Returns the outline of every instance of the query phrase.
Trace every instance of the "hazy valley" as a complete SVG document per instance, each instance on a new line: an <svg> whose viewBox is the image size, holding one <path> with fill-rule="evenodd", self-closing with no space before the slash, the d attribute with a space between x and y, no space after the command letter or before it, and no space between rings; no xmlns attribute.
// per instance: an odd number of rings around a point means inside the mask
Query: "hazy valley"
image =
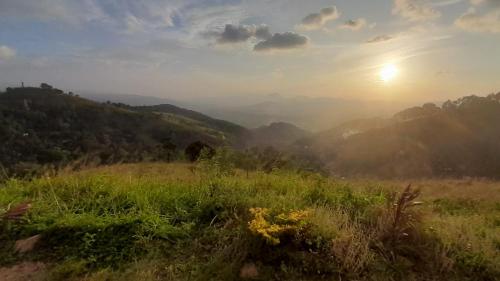
<svg viewBox="0 0 500 281"><path fill-rule="evenodd" d="M147 0L0 0L0 281L454 281L500 281L500 35L500 0Z"/></svg>

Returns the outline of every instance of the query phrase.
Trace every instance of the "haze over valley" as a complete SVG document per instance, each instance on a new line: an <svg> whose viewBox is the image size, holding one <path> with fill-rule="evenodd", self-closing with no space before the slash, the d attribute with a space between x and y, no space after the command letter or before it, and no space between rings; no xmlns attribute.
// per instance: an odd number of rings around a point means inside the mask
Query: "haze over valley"
<svg viewBox="0 0 500 281"><path fill-rule="evenodd" d="M500 0L148 0L0 0L0 280L94 281L149 280L230 281L234 280L461 281L500 281L500 47Z"/></svg>

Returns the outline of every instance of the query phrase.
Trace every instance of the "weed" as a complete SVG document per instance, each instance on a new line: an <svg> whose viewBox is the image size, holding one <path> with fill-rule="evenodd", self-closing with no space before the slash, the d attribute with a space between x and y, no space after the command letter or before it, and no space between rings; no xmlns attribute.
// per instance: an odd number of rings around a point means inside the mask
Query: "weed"
<svg viewBox="0 0 500 281"><path fill-rule="evenodd" d="M117 165L29 180L6 180L0 189L0 216L10 218L0 232L0 264L4 265L27 260L39 260L49 264L46 280L239 280L242 269L251 268L251 277L260 280L451 280L496 280L499 275L496 265L500 264L497 197L486 188L496 188L491 184L480 183L481 194L464 195L462 186L455 188L457 196L450 196L452 185L447 182L444 195L440 196L438 190L418 184L426 191L421 195L428 202L417 209L419 192L409 186L399 195L389 193L392 183L381 183L372 188L363 183L336 181L316 175L299 174L282 169L271 173L255 172L249 173L217 164L204 171L199 165L194 173L190 171L193 165L178 164ZM14 242L40 234L40 242L32 252L20 256L14 252ZM31 201L31 208L18 207Z"/></svg>
<svg viewBox="0 0 500 281"><path fill-rule="evenodd" d="M255 235L261 236L268 243L272 245L276 245L280 244L280 237L287 235L291 235L295 236L300 234L306 227L306 219L309 214L309 211L293 211L287 214L282 213L273 217L270 217L269 211L268 209L262 208L251 208L250 212L254 218L249 223L249 230ZM271 218L273 221L267 221Z"/></svg>

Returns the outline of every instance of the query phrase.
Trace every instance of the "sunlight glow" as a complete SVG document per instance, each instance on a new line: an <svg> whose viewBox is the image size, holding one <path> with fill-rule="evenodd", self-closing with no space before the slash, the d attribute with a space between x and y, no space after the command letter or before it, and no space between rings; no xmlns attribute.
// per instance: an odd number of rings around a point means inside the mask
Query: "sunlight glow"
<svg viewBox="0 0 500 281"><path fill-rule="evenodd" d="M384 82L386 83L391 81L397 76L398 72L398 71L397 67L393 64L388 64L384 66L383 66L379 73L380 79Z"/></svg>

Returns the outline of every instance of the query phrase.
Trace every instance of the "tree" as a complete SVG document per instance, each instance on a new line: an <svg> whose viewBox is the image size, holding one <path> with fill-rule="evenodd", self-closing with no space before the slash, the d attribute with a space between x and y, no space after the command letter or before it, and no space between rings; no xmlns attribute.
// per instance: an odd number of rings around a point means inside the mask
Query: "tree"
<svg viewBox="0 0 500 281"><path fill-rule="evenodd" d="M249 176L249 171L257 170L259 162L259 160L258 155L256 151L248 150L248 149L243 152L235 153L235 160L234 160L237 167L245 170L246 171L247 179Z"/></svg>
<svg viewBox="0 0 500 281"><path fill-rule="evenodd" d="M168 162L171 162L176 150L177 146L172 142L171 138L166 138L161 141L160 149L161 149L160 157L164 159Z"/></svg>
<svg viewBox="0 0 500 281"><path fill-rule="evenodd" d="M215 149L213 148L209 145L200 141L195 141L197 142L192 143L186 147L185 152L186 157L190 160L189 161L193 162L197 161L201 154L201 153L204 149L208 151L207 154L210 158L211 157L216 154L215 153Z"/></svg>
<svg viewBox="0 0 500 281"><path fill-rule="evenodd" d="M41 83L40 86L41 90L42 89L50 90L54 88L50 85L46 83Z"/></svg>

